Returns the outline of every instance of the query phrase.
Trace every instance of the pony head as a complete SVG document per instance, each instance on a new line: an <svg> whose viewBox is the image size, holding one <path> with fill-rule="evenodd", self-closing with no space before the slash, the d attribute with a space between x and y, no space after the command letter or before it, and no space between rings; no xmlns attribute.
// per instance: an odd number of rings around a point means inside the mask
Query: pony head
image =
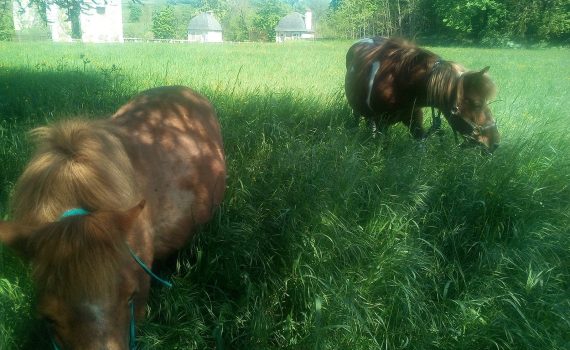
<svg viewBox="0 0 570 350"><path fill-rule="evenodd" d="M500 138L496 123L488 106L489 99L493 97L495 92L494 84L486 74L490 67L486 67L479 71L467 72L463 73L459 79L458 83L455 103L451 108L451 112L447 119L454 131L459 132L469 143L483 145L488 151L492 152L499 146Z"/></svg>
<svg viewBox="0 0 570 350"><path fill-rule="evenodd" d="M143 316L149 288L149 278L129 254L129 238L139 216L145 205L144 201L126 211L99 211L84 215L75 215L62 218L58 221L45 224L38 227L30 227L13 222L0 222L0 241L13 248L31 263L32 278L36 288L38 313L47 323L55 349L111 349L115 350L134 348L134 320Z"/></svg>

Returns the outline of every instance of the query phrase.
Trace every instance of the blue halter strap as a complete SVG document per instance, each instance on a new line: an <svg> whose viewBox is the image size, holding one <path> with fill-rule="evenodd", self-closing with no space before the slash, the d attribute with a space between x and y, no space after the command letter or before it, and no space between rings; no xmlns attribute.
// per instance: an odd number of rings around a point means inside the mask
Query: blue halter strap
<svg viewBox="0 0 570 350"><path fill-rule="evenodd" d="M84 216L89 214L90 213L86 210L82 208L71 208L73 209L66 210L59 218L59 220L69 217L74 216Z"/></svg>
<svg viewBox="0 0 570 350"><path fill-rule="evenodd" d="M161 284L169 288L171 288L173 284L159 277L151 271L151 269L135 254L129 246L127 246L130 254L137 264L152 278Z"/></svg>
<svg viewBox="0 0 570 350"><path fill-rule="evenodd" d="M173 284L157 276L127 244L127 247L131 256L134 260L150 277L166 287L171 288ZM136 350L136 331L135 308L135 304L133 300L129 300L129 311L130 315L129 334L129 350ZM59 218L59 220L73 216L82 216L89 215L90 212L82 208L73 208L65 211ZM52 333L50 332L51 340L54 350L61 350Z"/></svg>

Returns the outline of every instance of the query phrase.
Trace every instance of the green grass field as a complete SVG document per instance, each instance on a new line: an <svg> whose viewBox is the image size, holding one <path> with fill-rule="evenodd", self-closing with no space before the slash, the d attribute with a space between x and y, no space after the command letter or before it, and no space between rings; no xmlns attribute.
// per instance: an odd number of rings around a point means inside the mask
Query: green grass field
<svg viewBox="0 0 570 350"><path fill-rule="evenodd" d="M138 344L145 349L570 349L570 78L570 49L511 50L463 48L430 48L442 56L476 70L488 65L499 92L491 106L502 135L502 146L490 157L474 149L459 149L447 124L444 136L419 143L411 139L403 126L393 127L384 139L373 139L363 123L355 125L343 94L344 58L349 42L314 42L285 45L265 44L183 45L153 44L97 45L34 43L0 43L0 218L9 219L8 197L32 150L25 135L30 128L74 115L96 118L110 115L139 90L161 85L180 84L191 86L210 98L218 112L223 131L229 176L225 200L211 224L205 225L192 244L157 270L172 280L175 288L153 287L146 320L138 326ZM49 349L49 341L42 323L35 318L33 292L26 265L6 247L0 247L0 349Z"/></svg>

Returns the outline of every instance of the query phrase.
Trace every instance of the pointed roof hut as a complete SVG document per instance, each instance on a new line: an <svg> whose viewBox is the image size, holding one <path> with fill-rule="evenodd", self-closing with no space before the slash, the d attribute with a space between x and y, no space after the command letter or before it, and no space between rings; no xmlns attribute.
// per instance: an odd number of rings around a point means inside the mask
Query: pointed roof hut
<svg viewBox="0 0 570 350"><path fill-rule="evenodd" d="M275 29L276 33L276 42L283 42L288 40L307 39L314 39L314 32L312 28L312 14L311 10L307 10L304 16L303 14L296 12L290 13L281 19Z"/></svg>
<svg viewBox="0 0 570 350"><path fill-rule="evenodd" d="M190 20L188 26L188 41L193 42L222 42L222 28L219 22L214 16L212 10L207 12L201 13Z"/></svg>

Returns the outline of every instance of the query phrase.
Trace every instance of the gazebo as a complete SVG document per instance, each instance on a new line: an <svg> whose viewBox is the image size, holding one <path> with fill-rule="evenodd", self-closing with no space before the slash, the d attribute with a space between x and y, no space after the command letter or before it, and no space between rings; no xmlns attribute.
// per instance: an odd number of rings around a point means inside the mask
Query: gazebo
<svg viewBox="0 0 570 350"><path fill-rule="evenodd" d="M289 14L282 18L275 29L276 33L276 42L282 42L290 40L310 39L314 39L315 35L312 26L312 14L311 10L307 10L305 15L295 12Z"/></svg>
<svg viewBox="0 0 570 350"><path fill-rule="evenodd" d="M222 42L222 28L219 22L214 16L212 11L207 11L209 12L201 13L190 20L188 27L188 42Z"/></svg>

